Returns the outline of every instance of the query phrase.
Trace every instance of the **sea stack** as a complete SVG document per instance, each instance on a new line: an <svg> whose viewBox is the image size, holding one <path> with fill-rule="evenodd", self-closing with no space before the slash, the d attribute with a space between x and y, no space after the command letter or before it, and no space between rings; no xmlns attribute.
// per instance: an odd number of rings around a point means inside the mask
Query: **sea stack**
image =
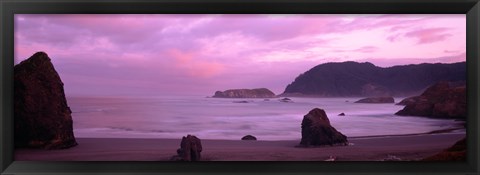
<svg viewBox="0 0 480 175"><path fill-rule="evenodd" d="M73 123L71 115L71 111L66 101L63 84L50 59L46 53L42 52L37 52L28 59L23 61L14 67L14 133L15 147L24 147L50 149L63 149L72 147L77 145L73 131Z"/></svg>
<svg viewBox="0 0 480 175"><path fill-rule="evenodd" d="M300 146L308 147L309 146L314 146L331 145L329 146L338 145L348 145L347 137L338 131L331 125L329 120L324 110L323 109L315 108L310 111L309 113L304 116L301 126L302 130L302 136Z"/></svg>
<svg viewBox="0 0 480 175"><path fill-rule="evenodd" d="M181 141L180 147L177 151L177 156L172 157L171 161L172 160L179 161L200 161L201 159L201 154L200 154L203 148L202 147L201 140L195 136L191 135L187 135L186 137L184 136Z"/></svg>
<svg viewBox="0 0 480 175"><path fill-rule="evenodd" d="M274 98L275 96L275 94L273 92L266 88L258 88L256 89L231 89L224 91L216 91L213 97L218 98Z"/></svg>

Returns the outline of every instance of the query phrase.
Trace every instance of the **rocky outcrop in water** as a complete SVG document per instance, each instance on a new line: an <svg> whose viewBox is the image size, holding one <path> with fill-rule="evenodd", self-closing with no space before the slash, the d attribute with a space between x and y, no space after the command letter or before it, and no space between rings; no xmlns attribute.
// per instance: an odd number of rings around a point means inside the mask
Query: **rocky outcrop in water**
<svg viewBox="0 0 480 175"><path fill-rule="evenodd" d="M356 103L394 103L394 98L392 97L371 97L367 98L361 99L355 102Z"/></svg>
<svg viewBox="0 0 480 175"><path fill-rule="evenodd" d="M224 91L216 91L213 97L218 98L274 98L275 96L275 94L271 91L269 89L263 88L259 88L255 89L232 89Z"/></svg>
<svg viewBox="0 0 480 175"><path fill-rule="evenodd" d="M182 139L179 150L178 148L177 151L177 156L172 157L171 160L178 161L200 161L201 159L201 152L203 148L202 147L201 140L195 136L189 135L186 136L182 137Z"/></svg>
<svg viewBox="0 0 480 175"><path fill-rule="evenodd" d="M331 125L329 120L324 110L322 109L316 108L313 109L307 114L303 118L301 126L302 130L302 136L300 146L309 147L307 146L338 145L348 145L347 137L338 131Z"/></svg>
<svg viewBox="0 0 480 175"><path fill-rule="evenodd" d="M424 116L438 118L466 118L467 113L466 108L466 88L463 84L463 86L454 85L448 82L443 81L435 84L423 92L420 96L414 97L409 98L407 103L405 101L406 107L394 114L404 116Z"/></svg>
<svg viewBox="0 0 480 175"><path fill-rule="evenodd" d="M26 60L23 61L14 67L14 133L15 147L28 147L50 149L62 149L72 147L77 145L73 131L73 122L70 109L66 100L62 82L51 61L47 54L43 52L38 52Z"/></svg>
<svg viewBox="0 0 480 175"><path fill-rule="evenodd" d="M287 103L294 102L289 98L283 98L278 100L281 102L283 102Z"/></svg>
<svg viewBox="0 0 480 175"><path fill-rule="evenodd" d="M243 137L242 136L241 140L257 140L257 138L251 135L247 135Z"/></svg>

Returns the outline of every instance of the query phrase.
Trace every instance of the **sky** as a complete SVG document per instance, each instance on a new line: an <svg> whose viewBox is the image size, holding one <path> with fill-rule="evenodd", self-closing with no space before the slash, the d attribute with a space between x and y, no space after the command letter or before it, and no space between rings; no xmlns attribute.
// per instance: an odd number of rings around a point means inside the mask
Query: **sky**
<svg viewBox="0 0 480 175"><path fill-rule="evenodd" d="M115 96L196 95L211 96L218 90L266 87L278 95L300 74L319 64L330 62L342 62L346 61L369 62L381 67L399 65L425 63L450 63L466 61L466 18L464 14L434 15L260 15L253 14L233 15L119 15L115 15L15 14L15 65L41 50L47 53L64 83L66 96Z"/></svg>

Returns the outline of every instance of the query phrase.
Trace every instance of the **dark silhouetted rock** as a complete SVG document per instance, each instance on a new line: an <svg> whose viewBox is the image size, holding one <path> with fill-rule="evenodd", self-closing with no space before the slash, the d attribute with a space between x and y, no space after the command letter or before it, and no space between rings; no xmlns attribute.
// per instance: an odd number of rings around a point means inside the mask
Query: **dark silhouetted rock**
<svg viewBox="0 0 480 175"><path fill-rule="evenodd" d="M251 135L247 135L243 137L242 136L241 140L257 140L257 138Z"/></svg>
<svg viewBox="0 0 480 175"><path fill-rule="evenodd" d="M392 97L371 97L367 98L361 99L355 102L356 103L394 103L394 98Z"/></svg>
<svg viewBox="0 0 480 175"><path fill-rule="evenodd" d="M177 151L177 156L173 156L170 160L179 161L200 161L201 159L201 155L202 147L201 140L195 136L189 135L185 136L182 139L179 150L178 148Z"/></svg>
<svg viewBox="0 0 480 175"><path fill-rule="evenodd" d="M467 148L466 138L463 138L463 139L455 143L454 145L447 149L439 153L429 157L422 159L424 161L466 161L466 146Z"/></svg>
<svg viewBox="0 0 480 175"><path fill-rule="evenodd" d="M360 63L349 61L338 63L327 63L318 65L296 77L294 81L288 85L283 93L279 95L283 97L300 96L337 97L355 97L362 96L366 97L377 96L411 96L419 93L429 86L439 81L466 81L466 62L455 63L451 64L440 64L442 63L431 64L403 65L384 68L376 66L370 63Z"/></svg>
<svg viewBox="0 0 480 175"><path fill-rule="evenodd" d="M288 98L284 98L279 100L281 102L288 102L286 103L290 102L294 102L290 99Z"/></svg>
<svg viewBox="0 0 480 175"><path fill-rule="evenodd" d="M347 137L341 133L337 131L334 127L332 127L328 118L324 110L316 108L311 110L308 114L305 115L302 121L302 136L300 146L311 146L334 145L348 145Z"/></svg>
<svg viewBox="0 0 480 175"><path fill-rule="evenodd" d="M42 52L38 52L26 60L23 61L14 67L14 127L15 125L14 138L16 147L26 147L50 149L64 149L77 145L73 131L73 123L71 115L71 111L67 103L64 92L63 84L50 59L46 53Z"/></svg>
<svg viewBox="0 0 480 175"><path fill-rule="evenodd" d="M345 116L345 113L341 113L339 114L337 115L339 116Z"/></svg>
<svg viewBox="0 0 480 175"><path fill-rule="evenodd" d="M440 82L430 87L423 93L419 96L415 97L411 97L409 101L404 108L396 113L396 115L407 116L424 116L438 118L466 118L466 86L454 86L447 82Z"/></svg>
<svg viewBox="0 0 480 175"><path fill-rule="evenodd" d="M224 91L216 91L213 97L218 98L274 98L275 96L275 94L271 91L269 89L263 88L259 88L255 89L232 89Z"/></svg>
<svg viewBox="0 0 480 175"><path fill-rule="evenodd" d="M233 103L249 103L249 101L243 100L241 101L233 101Z"/></svg>

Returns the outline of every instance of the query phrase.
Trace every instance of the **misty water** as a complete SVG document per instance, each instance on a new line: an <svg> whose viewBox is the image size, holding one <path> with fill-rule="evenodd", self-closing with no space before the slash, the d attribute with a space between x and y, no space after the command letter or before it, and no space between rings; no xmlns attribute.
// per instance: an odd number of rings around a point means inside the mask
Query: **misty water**
<svg viewBox="0 0 480 175"><path fill-rule="evenodd" d="M301 138L301 122L304 115L314 108L320 108L325 110L333 126L338 130L349 137L408 134L424 133L436 130L446 129L458 126L462 122L451 120L406 116L397 116L393 114L404 107L392 104L368 104L352 103L360 98L305 98L291 97L293 102L289 103L278 101L282 98L262 99L245 99L207 98L203 96L163 96L161 97L138 97L132 98L120 97L112 98L90 97L71 97L67 98L74 122L74 132L76 137L85 138L173 138L177 139L188 134L192 134L204 139L220 139L237 140L248 134L254 135L260 140L297 140ZM248 103L234 103L244 100ZM395 98L396 103L403 98ZM337 116L344 112L347 116Z"/></svg>

